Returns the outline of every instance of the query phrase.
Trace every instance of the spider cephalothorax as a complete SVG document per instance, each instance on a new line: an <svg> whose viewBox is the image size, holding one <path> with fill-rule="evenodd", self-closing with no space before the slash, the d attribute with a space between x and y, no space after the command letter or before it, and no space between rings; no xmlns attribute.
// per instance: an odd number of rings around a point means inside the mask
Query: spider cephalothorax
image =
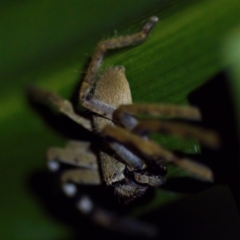
<svg viewBox="0 0 240 240"><path fill-rule="evenodd" d="M140 121L136 118L136 114L148 114L176 118L196 120L201 120L201 115L198 109L194 107L182 107L171 105L163 105L133 104L129 84L126 78L124 66L111 67L97 78L98 71L106 51L111 49L115 49L143 42L158 19L155 15L145 24L141 32L129 36L116 38L100 42L93 56L80 89L79 98L82 105L93 113L90 120L76 114L71 103L57 95L37 88L32 88L31 93L36 98L44 100L54 105L64 114L88 130L99 135L101 143L97 144L98 154L92 151L88 142L74 141L69 141L65 148L50 148L47 155L49 168L56 171L60 163L64 163L73 166L62 173L63 188L66 194L71 196L76 194L75 184L87 184L98 185L103 181L108 185L113 186L117 195L128 202L144 194L148 187L157 187L165 182L164 177L166 170L163 162L174 164L182 168L201 180L212 181L213 177L212 171L207 167L188 159L180 159L170 151L163 148L156 143L148 139L148 134L152 132L161 132L178 135L187 138L193 138L210 147L218 147L218 138L215 133L181 123L156 120L148 121ZM76 205L82 213L90 213L93 220L105 226L110 218L104 211L96 211L93 215L93 204L90 198L83 196ZM151 234L148 229L139 227L138 233ZM110 147L113 154L105 151ZM126 233L129 227L125 226Z"/></svg>

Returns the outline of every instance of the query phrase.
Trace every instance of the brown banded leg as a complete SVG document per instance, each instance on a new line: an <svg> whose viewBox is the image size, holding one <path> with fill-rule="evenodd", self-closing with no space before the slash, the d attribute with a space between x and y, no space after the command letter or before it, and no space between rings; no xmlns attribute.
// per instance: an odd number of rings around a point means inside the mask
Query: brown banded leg
<svg viewBox="0 0 240 240"><path fill-rule="evenodd" d="M41 89L36 87L31 86L28 90L29 94L35 99L39 101L45 102L48 104L50 104L58 108L59 111L66 115L71 119L88 130L90 131L92 130L91 123L90 121L80 116L75 113L72 105L70 102L70 101L63 99L58 95L54 93L47 91Z"/></svg>
<svg viewBox="0 0 240 240"><path fill-rule="evenodd" d="M70 182L77 183L75 184L94 185L98 185L102 182L101 181L100 175L98 170L88 169L74 169L72 170L67 170L61 175L61 179L63 183Z"/></svg>
<svg viewBox="0 0 240 240"><path fill-rule="evenodd" d="M128 122L128 118L139 115L155 116L159 117L168 118L175 118L192 120L196 120L198 121L202 119L201 114L198 108L197 107L183 106L179 106L167 104L129 104L127 105L122 105L120 106L114 111L113 116L113 120L122 123L127 129Z"/></svg>
<svg viewBox="0 0 240 240"><path fill-rule="evenodd" d="M147 121L142 121L137 124L132 130L132 133L142 136L148 135L151 133L158 133L171 134L180 137L188 139L194 139L207 146L213 148L218 148L220 144L219 136L213 131L197 126L192 126L186 123L178 122L170 122L158 120L145 120Z"/></svg>
<svg viewBox="0 0 240 240"><path fill-rule="evenodd" d="M99 171L98 170L88 169L72 169L70 170L66 170L61 174L62 188L64 192L66 195L71 197L75 195L77 193L77 189L76 185L80 185L78 184L85 185L99 185L102 183Z"/></svg>
<svg viewBox="0 0 240 240"><path fill-rule="evenodd" d="M69 141L66 146L65 148L51 147L47 152L48 166L50 170L54 171L58 170L59 166L59 163L63 163L78 167L81 167L89 169L97 170L98 168L97 158L95 154L91 151L89 147L90 143L88 142L73 141Z"/></svg>
<svg viewBox="0 0 240 240"><path fill-rule="evenodd" d="M152 161L148 164L153 164L154 159L154 163L158 165L158 158L164 161L175 165L180 167L190 173L194 177L200 179L204 181L213 181L213 175L212 171L208 167L196 162L192 161L188 159L180 159L171 152L161 147L153 141L145 139L124 129L120 127L107 125L103 130L101 134L106 138L112 148L112 143L116 142L123 145L127 148L139 153L142 157L143 156L145 161ZM136 162L133 162L133 165L136 166ZM159 164L160 168L163 164ZM127 162L131 165L130 161Z"/></svg>
<svg viewBox="0 0 240 240"><path fill-rule="evenodd" d="M112 114L115 109L111 106L107 104L91 98L90 94L96 82L97 77L96 76L100 66L103 60L104 54L109 50L117 49L121 48L135 44L138 44L144 41L148 35L154 25L158 20L157 16L152 16L144 26L141 32L128 36L120 37L100 42L97 47L93 56L85 77L80 90L80 100L83 106L91 110L92 111L104 116L112 120Z"/></svg>
<svg viewBox="0 0 240 240"><path fill-rule="evenodd" d="M79 167L74 169L66 170L61 174L61 179L63 183L63 189L66 195L71 196L75 194L77 190L75 184L90 184L97 185L101 183L98 167L97 157L90 149L90 143L88 142L73 141L69 141L64 148L60 148L54 147L49 149L47 153L48 164L49 170L55 171L59 170L61 162L62 163L75 167Z"/></svg>

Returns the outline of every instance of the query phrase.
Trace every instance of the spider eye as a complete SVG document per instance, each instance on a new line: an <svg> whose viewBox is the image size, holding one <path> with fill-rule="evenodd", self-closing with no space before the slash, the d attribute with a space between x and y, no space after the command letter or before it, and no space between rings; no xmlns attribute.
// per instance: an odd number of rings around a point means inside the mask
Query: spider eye
<svg viewBox="0 0 240 240"><path fill-rule="evenodd" d="M118 173L114 173L112 177L112 178L116 178L117 174Z"/></svg>

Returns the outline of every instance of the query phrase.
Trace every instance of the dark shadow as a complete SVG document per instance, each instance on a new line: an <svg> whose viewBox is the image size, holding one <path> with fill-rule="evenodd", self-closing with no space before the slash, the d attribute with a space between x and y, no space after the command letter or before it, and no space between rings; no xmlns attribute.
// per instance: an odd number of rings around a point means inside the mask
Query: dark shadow
<svg viewBox="0 0 240 240"><path fill-rule="evenodd" d="M72 240L77 239L96 239L100 236L103 236L107 234L108 237L105 239L113 239L115 235L111 232L109 232L102 228L95 225L90 221L86 217L76 210L75 203L75 199L70 199L66 197L58 186L59 184L59 178L50 173L43 171L33 173L29 180L29 185L30 189L37 197L41 199L42 204L49 214L49 218L56 220L72 228L73 232L72 236L68 238ZM81 191L89 193L95 197L103 195L98 187L89 187L86 189L83 187Z"/></svg>
<svg viewBox="0 0 240 240"><path fill-rule="evenodd" d="M239 145L239 141L236 130L237 128L236 118L233 105L232 93L229 84L229 78L226 72L221 72L219 73L204 85L192 93L189 98L192 104L196 105L200 108L203 118L202 125L219 133L221 140L221 146L219 151L212 151L203 147L201 157L202 161L212 168L215 175L215 182L227 184L229 185L239 210L240 210L240 190L239 186L240 178L240 166L239 159L240 159L238 147Z"/></svg>
<svg viewBox="0 0 240 240"><path fill-rule="evenodd" d="M59 185L59 173L55 174L45 171L38 171L31 175L28 181L29 182L28 187L33 194L41 199L41 205L43 205L49 215L49 217L62 223L72 228L74 234L68 238L72 240L77 239L97 239L103 237L106 239L127 239L133 239L130 237L124 236L120 234L101 227L93 223L85 216L78 211L75 206L77 200L80 194L88 194L94 201L98 205L108 210L116 212L120 215L127 215L128 213L133 207L132 205L125 205L118 202L113 192L113 188L102 186L79 186L79 195L73 198L69 198L64 195ZM151 189L148 194L134 203L134 206L142 205L150 200L154 195Z"/></svg>
<svg viewBox="0 0 240 240"><path fill-rule="evenodd" d="M155 223L159 228L160 232L158 239L171 240L177 240L181 239L188 240L210 240L214 239L223 240L238 240L240 237L240 220L236 205L229 187L225 185L217 185L188 198L185 198L179 201L160 208L144 217L149 220L149 222Z"/></svg>

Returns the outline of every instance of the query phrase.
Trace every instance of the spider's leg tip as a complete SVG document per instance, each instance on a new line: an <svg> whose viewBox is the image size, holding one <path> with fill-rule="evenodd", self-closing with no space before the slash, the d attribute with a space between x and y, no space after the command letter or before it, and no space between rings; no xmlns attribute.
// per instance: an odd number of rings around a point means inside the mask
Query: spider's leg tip
<svg viewBox="0 0 240 240"><path fill-rule="evenodd" d="M77 208L83 213L87 214L93 210L93 204L91 200L88 198L90 197L84 196L78 201L77 206Z"/></svg>
<svg viewBox="0 0 240 240"><path fill-rule="evenodd" d="M66 183L64 184L63 184L62 188L64 193L68 196L71 197L75 195L77 191L77 189L75 185L71 183Z"/></svg>
<svg viewBox="0 0 240 240"><path fill-rule="evenodd" d="M53 172L55 172L59 170L60 166L58 162L54 161L49 161L47 164L49 170Z"/></svg>

